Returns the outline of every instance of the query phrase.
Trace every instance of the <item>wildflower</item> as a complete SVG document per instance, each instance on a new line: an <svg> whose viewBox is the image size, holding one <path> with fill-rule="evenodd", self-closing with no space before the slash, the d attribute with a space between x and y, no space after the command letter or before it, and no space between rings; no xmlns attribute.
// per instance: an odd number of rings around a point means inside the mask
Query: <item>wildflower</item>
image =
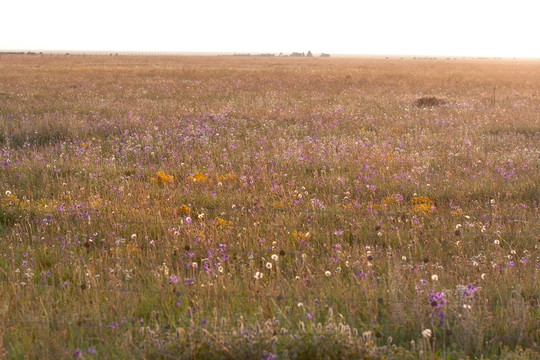
<svg viewBox="0 0 540 360"><path fill-rule="evenodd" d="M232 222L230 221L228 221L220 217L216 217L213 222L215 225L223 227L224 226L232 224Z"/></svg>
<svg viewBox="0 0 540 360"><path fill-rule="evenodd" d="M193 182L201 182L207 179L208 175L204 174L200 172L196 172L195 174L192 174L187 177L186 180Z"/></svg>
<svg viewBox="0 0 540 360"><path fill-rule="evenodd" d="M496 239L492 242L496 245L499 245L500 243L501 242L497 239Z"/></svg>
<svg viewBox="0 0 540 360"><path fill-rule="evenodd" d="M170 275L168 281L170 283L177 283L178 281L178 277L175 275Z"/></svg>
<svg viewBox="0 0 540 360"><path fill-rule="evenodd" d="M438 281L438 275L434 274L433 274L431 278L433 281Z"/></svg>
<svg viewBox="0 0 540 360"><path fill-rule="evenodd" d="M295 238L299 240L304 240L308 238L310 234L309 233L309 232L306 233L298 232L295 230L292 234L293 238Z"/></svg>
<svg viewBox="0 0 540 360"><path fill-rule="evenodd" d="M370 340L372 333L371 331L366 331L362 333L362 336L365 342L368 342Z"/></svg>
<svg viewBox="0 0 540 360"><path fill-rule="evenodd" d="M185 220L187 224L191 223L192 221L192 219L190 217L186 217Z"/></svg>
<svg viewBox="0 0 540 360"><path fill-rule="evenodd" d="M272 270L272 263L271 262L267 262L266 264L266 268L270 270L271 268Z"/></svg>
<svg viewBox="0 0 540 360"><path fill-rule="evenodd" d="M178 215L187 215L189 214L190 208L188 206L183 204L178 209Z"/></svg>
<svg viewBox="0 0 540 360"><path fill-rule="evenodd" d="M487 275L484 273L481 274L481 279L484 280L485 280L485 279Z"/></svg>
<svg viewBox="0 0 540 360"><path fill-rule="evenodd" d="M432 332L431 329L424 329L421 333L424 338L430 338L432 336Z"/></svg>
<svg viewBox="0 0 540 360"><path fill-rule="evenodd" d="M429 301L430 304L436 309L438 309L444 305L447 301L445 297L445 293L443 292L438 292L436 293L432 290L430 290L428 295Z"/></svg>
<svg viewBox="0 0 540 360"><path fill-rule="evenodd" d="M79 356L83 353L82 352L78 347L74 352L73 357L74 355L74 359L75 358L81 357Z"/></svg>
<svg viewBox="0 0 540 360"><path fill-rule="evenodd" d="M325 276L330 277L331 276L331 272L329 271L325 271Z"/></svg>
<svg viewBox="0 0 540 360"><path fill-rule="evenodd" d="M174 179L174 177L173 175L169 175L162 171L160 171L156 173L156 177L155 178L151 178L151 181L156 182L159 184L164 184L168 183Z"/></svg>
<svg viewBox="0 0 540 360"><path fill-rule="evenodd" d="M431 213L435 211L436 207L433 201L429 198L425 196L414 196L411 200L411 204L415 213Z"/></svg>
<svg viewBox="0 0 540 360"><path fill-rule="evenodd" d="M262 272L257 271L254 276L255 279L258 280L262 279L264 275Z"/></svg>
<svg viewBox="0 0 540 360"><path fill-rule="evenodd" d="M88 352L91 354L93 354L97 352L95 348L91 346L92 347L88 348Z"/></svg>
<svg viewBox="0 0 540 360"><path fill-rule="evenodd" d="M229 173L225 175L221 175L217 178L221 181L231 180L236 178L236 175L233 173Z"/></svg>
<svg viewBox="0 0 540 360"><path fill-rule="evenodd" d="M278 261L278 255L276 254L272 254L271 257L272 260L274 261Z"/></svg>

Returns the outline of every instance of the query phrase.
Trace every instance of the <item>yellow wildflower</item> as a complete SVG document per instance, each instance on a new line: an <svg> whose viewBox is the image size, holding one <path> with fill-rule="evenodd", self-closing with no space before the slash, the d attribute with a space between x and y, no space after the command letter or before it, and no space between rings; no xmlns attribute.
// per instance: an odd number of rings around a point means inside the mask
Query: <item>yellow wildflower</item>
<svg viewBox="0 0 540 360"><path fill-rule="evenodd" d="M300 240L304 240L308 238L310 234L308 233L310 232L305 233L301 232L297 232L296 229L292 234L293 238Z"/></svg>
<svg viewBox="0 0 540 360"><path fill-rule="evenodd" d="M399 204L400 200L402 199L401 195L395 194L393 194L382 199L381 204L384 205L394 205Z"/></svg>
<svg viewBox="0 0 540 360"><path fill-rule="evenodd" d="M236 175L233 173L227 173L229 174L221 175L217 178L221 181L231 180L236 178Z"/></svg>
<svg viewBox="0 0 540 360"><path fill-rule="evenodd" d="M164 184L169 182L173 180L174 178L174 176L173 175L169 175L162 171L160 171L156 173L156 177L155 178L151 178L151 181L156 182L160 184Z"/></svg>
<svg viewBox="0 0 540 360"><path fill-rule="evenodd" d="M411 199L411 204L415 213L431 213L435 211L436 207L434 203L429 197L423 196L416 196Z"/></svg>
<svg viewBox="0 0 540 360"><path fill-rule="evenodd" d="M178 215L188 215L190 211L190 209L187 205L183 204L178 209Z"/></svg>
<svg viewBox="0 0 540 360"><path fill-rule="evenodd" d="M213 223L218 226L226 226L232 224L232 222L230 221L228 221L220 217L218 217L214 219Z"/></svg>
<svg viewBox="0 0 540 360"><path fill-rule="evenodd" d="M193 182L199 182L203 181L207 179L208 175L205 174L200 172L196 172L195 174L192 174L187 177L186 180Z"/></svg>

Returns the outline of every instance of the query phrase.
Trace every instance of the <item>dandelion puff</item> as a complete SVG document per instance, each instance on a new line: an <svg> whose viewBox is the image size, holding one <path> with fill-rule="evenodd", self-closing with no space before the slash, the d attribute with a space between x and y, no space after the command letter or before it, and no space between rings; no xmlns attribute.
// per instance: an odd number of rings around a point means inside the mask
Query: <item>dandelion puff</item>
<svg viewBox="0 0 540 360"><path fill-rule="evenodd" d="M438 281L439 277L438 279L438 275L434 274L431 276L431 279L434 281Z"/></svg>
<svg viewBox="0 0 540 360"><path fill-rule="evenodd" d="M424 329L421 333L424 338L430 338L432 336L432 332L431 329Z"/></svg>
<svg viewBox="0 0 540 360"><path fill-rule="evenodd" d="M258 280L262 279L264 275L262 272L257 271L254 276L255 279Z"/></svg>
<svg viewBox="0 0 540 360"><path fill-rule="evenodd" d="M325 276L330 277L331 276L331 272L329 271L325 271Z"/></svg>
<svg viewBox="0 0 540 360"><path fill-rule="evenodd" d="M272 263L271 262L267 262L266 264L266 268L270 270L271 268L272 270Z"/></svg>
<svg viewBox="0 0 540 360"><path fill-rule="evenodd" d="M362 337L364 341L365 342L369 342L371 338L371 334L372 335L371 331L366 331L362 333Z"/></svg>

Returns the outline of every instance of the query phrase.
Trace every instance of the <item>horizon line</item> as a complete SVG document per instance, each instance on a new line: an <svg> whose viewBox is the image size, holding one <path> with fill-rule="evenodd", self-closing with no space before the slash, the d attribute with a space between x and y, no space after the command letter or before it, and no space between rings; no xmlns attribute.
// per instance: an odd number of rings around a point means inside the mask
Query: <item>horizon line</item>
<svg viewBox="0 0 540 360"><path fill-rule="evenodd" d="M147 50L96 50L64 49L0 49L0 55L4 54L31 55L47 54L56 55L69 55L73 54L80 55L99 55L162 56L166 55L173 56L216 56L261 57L264 55L270 55L267 57L309 57L307 56L289 56L294 53L303 53L305 54L311 51L275 52L268 51L264 52L254 51L199 51ZM311 52L314 58L318 58L323 54L330 55L330 57L387 57L418 58L422 59L435 58L489 59L515 59L540 60L540 56L476 55L448 54L415 54L407 53L403 54L395 53L342 53L320 52Z"/></svg>

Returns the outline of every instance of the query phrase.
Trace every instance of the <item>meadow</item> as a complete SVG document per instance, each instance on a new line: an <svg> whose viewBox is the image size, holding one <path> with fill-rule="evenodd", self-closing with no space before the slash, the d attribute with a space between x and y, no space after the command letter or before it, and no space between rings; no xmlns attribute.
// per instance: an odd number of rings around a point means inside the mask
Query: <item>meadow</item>
<svg viewBox="0 0 540 360"><path fill-rule="evenodd" d="M0 357L19 359L110 359L121 358L146 359L539 359L540 355L540 62L518 60L438 59L163 57L102 56L0 55Z"/></svg>

